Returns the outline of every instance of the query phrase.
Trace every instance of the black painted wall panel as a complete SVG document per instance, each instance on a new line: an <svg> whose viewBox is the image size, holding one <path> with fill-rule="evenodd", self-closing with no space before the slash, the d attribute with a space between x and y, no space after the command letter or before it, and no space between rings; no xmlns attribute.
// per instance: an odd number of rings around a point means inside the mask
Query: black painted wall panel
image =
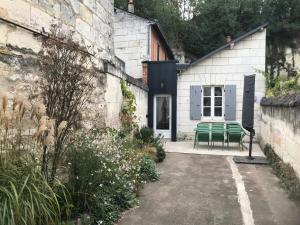
<svg viewBox="0 0 300 225"><path fill-rule="evenodd" d="M176 141L177 125L177 80L176 65L176 61L161 61L159 62L147 62L148 66L148 85L149 89L148 102L148 126L153 128L153 110L154 96L160 94L167 94L172 96L172 120L171 124L172 129L171 136L172 141Z"/></svg>

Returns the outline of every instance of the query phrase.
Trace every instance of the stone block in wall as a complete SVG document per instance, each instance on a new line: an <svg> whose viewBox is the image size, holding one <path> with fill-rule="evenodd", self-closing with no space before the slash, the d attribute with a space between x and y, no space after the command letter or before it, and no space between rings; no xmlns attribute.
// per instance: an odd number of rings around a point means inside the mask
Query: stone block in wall
<svg viewBox="0 0 300 225"><path fill-rule="evenodd" d="M46 30L45 31L49 32L52 24L56 24L57 22L57 20L52 17L48 14L38 8L34 7L31 7L30 22L30 24L31 26L36 28L36 29L41 31L42 27Z"/></svg>
<svg viewBox="0 0 300 225"><path fill-rule="evenodd" d="M85 5L81 3L80 4L80 16L84 21L90 25L92 25L93 21L93 15L91 10Z"/></svg>
<svg viewBox="0 0 300 225"><path fill-rule="evenodd" d="M80 6L80 2L77 0L69 0L70 4L70 5L75 13L78 14L79 14Z"/></svg>
<svg viewBox="0 0 300 225"><path fill-rule="evenodd" d="M60 2L59 2L56 0L34 0L34 4L40 8L41 8L48 14L57 18L61 17L60 16Z"/></svg>
<svg viewBox="0 0 300 225"><path fill-rule="evenodd" d="M41 47L41 42L36 38L29 32L24 32L24 31L17 28L10 28L9 30L8 28L6 35L7 39L7 43L18 48L22 48L29 49L34 52L37 53L40 51Z"/></svg>
<svg viewBox="0 0 300 225"><path fill-rule="evenodd" d="M60 16L61 20L65 23L72 26L75 26L76 22L75 17L76 19L76 15L74 10L73 9L72 5L65 3L67 2L62 1L61 5Z"/></svg>
<svg viewBox="0 0 300 225"><path fill-rule="evenodd" d="M30 6L29 2L22 0L1 0L0 3L0 16L7 19L17 22L18 22L25 25L30 24Z"/></svg>
<svg viewBox="0 0 300 225"><path fill-rule="evenodd" d="M76 21L76 29L81 35L89 40L91 40L92 39L91 34L91 29L90 25L81 19L79 18L77 18Z"/></svg>
<svg viewBox="0 0 300 225"><path fill-rule="evenodd" d="M229 63L229 58L219 58L215 57L217 58L213 58L212 63L214 65L228 65Z"/></svg>
<svg viewBox="0 0 300 225"><path fill-rule="evenodd" d="M7 40L8 26L6 24L2 23L0 23L0 46L3 45L1 46L5 46L7 42Z"/></svg>
<svg viewBox="0 0 300 225"><path fill-rule="evenodd" d="M82 1L84 5L85 5L92 11L94 11L96 7L95 3L96 5L95 0L84 0Z"/></svg>
<svg viewBox="0 0 300 225"><path fill-rule="evenodd" d="M236 52L237 57L246 57L250 56L250 52L249 49L237 49Z"/></svg>

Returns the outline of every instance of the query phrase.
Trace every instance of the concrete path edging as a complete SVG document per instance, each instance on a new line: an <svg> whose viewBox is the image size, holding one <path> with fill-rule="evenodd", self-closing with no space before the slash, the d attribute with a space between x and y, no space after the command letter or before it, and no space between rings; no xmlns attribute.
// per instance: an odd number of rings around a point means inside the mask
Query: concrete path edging
<svg viewBox="0 0 300 225"><path fill-rule="evenodd" d="M252 211L250 202L249 197L246 191L245 185L241 174L240 174L238 169L232 158L233 157L227 157L227 160L230 166L232 172L233 178L235 181L237 189L238 200L240 205L241 211L243 217L244 225L255 225Z"/></svg>

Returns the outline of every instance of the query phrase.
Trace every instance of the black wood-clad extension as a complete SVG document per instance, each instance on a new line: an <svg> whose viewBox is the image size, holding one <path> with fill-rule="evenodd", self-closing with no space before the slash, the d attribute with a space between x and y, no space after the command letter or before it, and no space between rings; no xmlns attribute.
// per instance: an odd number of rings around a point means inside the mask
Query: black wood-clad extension
<svg viewBox="0 0 300 225"><path fill-rule="evenodd" d="M150 61L152 62L144 62L148 64L148 85L149 89L148 102L148 126L153 129L153 123L154 119L153 116L154 95L164 94L171 95L172 100L171 107L172 105L172 110L171 114L172 118L171 125L171 137L172 141L176 141L177 125L177 82L176 65L176 61L164 61L156 62Z"/></svg>

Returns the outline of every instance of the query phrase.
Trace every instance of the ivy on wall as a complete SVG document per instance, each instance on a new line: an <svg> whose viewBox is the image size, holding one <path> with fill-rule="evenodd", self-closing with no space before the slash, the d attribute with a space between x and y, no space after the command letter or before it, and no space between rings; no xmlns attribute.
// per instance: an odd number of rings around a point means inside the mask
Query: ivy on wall
<svg viewBox="0 0 300 225"><path fill-rule="evenodd" d="M136 113L136 98L132 91L129 90L128 86L124 80L122 80L120 81L123 100L120 115L120 119L123 127L127 129L132 130L137 127L136 121L135 111Z"/></svg>

